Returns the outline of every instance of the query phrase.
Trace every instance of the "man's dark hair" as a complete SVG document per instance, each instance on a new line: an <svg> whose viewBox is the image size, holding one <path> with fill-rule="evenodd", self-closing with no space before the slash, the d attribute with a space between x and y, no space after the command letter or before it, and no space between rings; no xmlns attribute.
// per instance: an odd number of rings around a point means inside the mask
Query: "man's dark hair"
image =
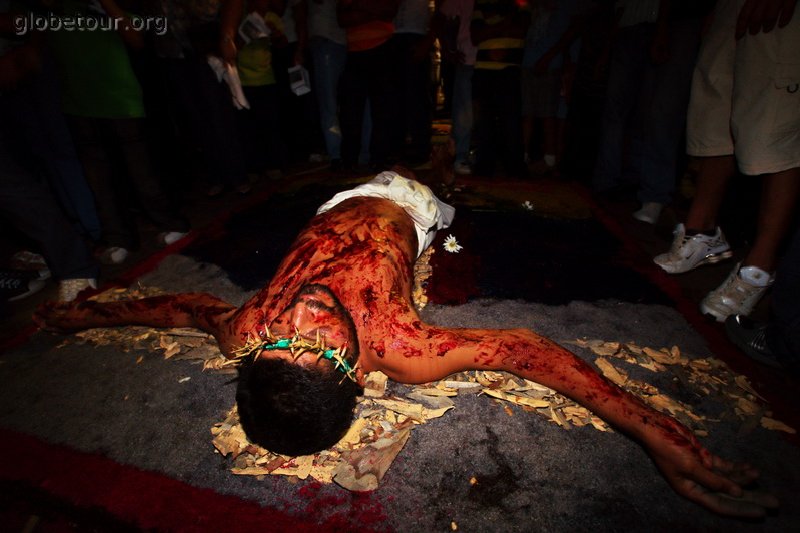
<svg viewBox="0 0 800 533"><path fill-rule="evenodd" d="M356 398L361 392L361 388L341 373L333 369L307 368L284 359L270 358L259 358L241 365L237 393L237 402L240 421L249 440L273 452L291 456L311 454L330 447L342 437L351 424Z"/></svg>
<svg viewBox="0 0 800 533"><path fill-rule="evenodd" d="M279 358L257 358L253 360L249 358L240 365L237 393L237 404L240 421L249 440L273 452L288 455L306 455L328 448L338 442L350 426L357 397L362 393L362 388L331 365L307 367ZM357 334L351 316L328 287L321 285L307 285L299 293L292 305L304 294L326 293L334 303L328 310L342 318L348 328L351 341L346 357L352 367L359 360Z"/></svg>

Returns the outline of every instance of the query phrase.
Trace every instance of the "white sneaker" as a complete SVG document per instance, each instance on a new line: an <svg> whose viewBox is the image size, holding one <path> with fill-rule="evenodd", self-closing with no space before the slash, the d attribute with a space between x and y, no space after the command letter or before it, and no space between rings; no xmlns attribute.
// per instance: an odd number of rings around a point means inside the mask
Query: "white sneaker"
<svg viewBox="0 0 800 533"><path fill-rule="evenodd" d="M644 202L641 209L633 213L633 217L638 220L650 224L656 224L663 208L663 204L655 202Z"/></svg>
<svg viewBox="0 0 800 533"><path fill-rule="evenodd" d="M171 232L163 232L158 235L157 239L159 243L163 246L167 246L172 244L176 242L186 236L188 232L169 231Z"/></svg>
<svg viewBox="0 0 800 533"><path fill-rule="evenodd" d="M97 280L90 278L79 278L75 279L71 279L61 280L58 285L58 302L70 302L76 299L80 292L88 288L97 289Z"/></svg>
<svg viewBox="0 0 800 533"><path fill-rule="evenodd" d="M740 268L738 263L726 280L716 289L710 292L703 300L700 305L700 309L704 314L711 315L719 322L724 322L729 315L749 315L755 306L774 281L774 277L756 266L747 266Z"/></svg>
<svg viewBox="0 0 800 533"><path fill-rule="evenodd" d="M472 169L468 163L461 161L463 162L456 162L454 165L454 170L455 174L462 175L468 175L472 174Z"/></svg>
<svg viewBox="0 0 800 533"><path fill-rule="evenodd" d="M674 232L675 236L669 252L656 256L653 261L668 273L675 274L687 272L703 264L715 263L731 257L732 252L719 226L714 236L699 234L692 236L686 236L684 224L678 224Z"/></svg>
<svg viewBox="0 0 800 533"><path fill-rule="evenodd" d="M105 264L120 264L124 262L127 258L129 254L128 250L122 247L118 247L114 246L106 249L101 253L100 257L100 261Z"/></svg>

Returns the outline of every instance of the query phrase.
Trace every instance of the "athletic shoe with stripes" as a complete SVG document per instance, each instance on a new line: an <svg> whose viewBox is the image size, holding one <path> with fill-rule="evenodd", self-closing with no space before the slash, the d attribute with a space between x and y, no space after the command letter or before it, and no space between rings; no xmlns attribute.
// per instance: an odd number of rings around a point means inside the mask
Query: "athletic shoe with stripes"
<svg viewBox="0 0 800 533"><path fill-rule="evenodd" d="M714 235L710 236L703 234L687 236L684 224L678 224L674 232L675 236L669 252L656 256L653 261L668 273L675 274L687 272L703 264L715 263L732 257L732 251L721 230L718 226Z"/></svg>

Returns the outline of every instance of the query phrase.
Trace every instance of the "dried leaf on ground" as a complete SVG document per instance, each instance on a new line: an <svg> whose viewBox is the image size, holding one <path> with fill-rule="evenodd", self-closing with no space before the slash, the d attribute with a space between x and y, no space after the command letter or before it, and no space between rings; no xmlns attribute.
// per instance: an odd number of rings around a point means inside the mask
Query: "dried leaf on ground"
<svg viewBox="0 0 800 533"><path fill-rule="evenodd" d="M761 426L767 429L781 431L792 434L796 433L795 429L780 421L767 417L761 417Z"/></svg>
<svg viewBox="0 0 800 533"><path fill-rule="evenodd" d="M407 441L410 435L410 429L406 429L398 433L388 435L366 446L343 455L333 474L333 481L343 487L352 491L364 491L375 490L387 470Z"/></svg>

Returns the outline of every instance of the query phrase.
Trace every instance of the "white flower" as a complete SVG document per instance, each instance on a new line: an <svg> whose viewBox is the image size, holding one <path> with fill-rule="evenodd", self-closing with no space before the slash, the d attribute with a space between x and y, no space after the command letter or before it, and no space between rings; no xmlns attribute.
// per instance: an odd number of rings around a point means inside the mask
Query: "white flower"
<svg viewBox="0 0 800 533"><path fill-rule="evenodd" d="M526 200L522 205L525 209L530 211L534 210L534 207L532 203L528 200Z"/></svg>
<svg viewBox="0 0 800 533"><path fill-rule="evenodd" d="M444 250L451 253L458 253L463 247L459 245L455 237L451 233L445 240L443 246Z"/></svg>

